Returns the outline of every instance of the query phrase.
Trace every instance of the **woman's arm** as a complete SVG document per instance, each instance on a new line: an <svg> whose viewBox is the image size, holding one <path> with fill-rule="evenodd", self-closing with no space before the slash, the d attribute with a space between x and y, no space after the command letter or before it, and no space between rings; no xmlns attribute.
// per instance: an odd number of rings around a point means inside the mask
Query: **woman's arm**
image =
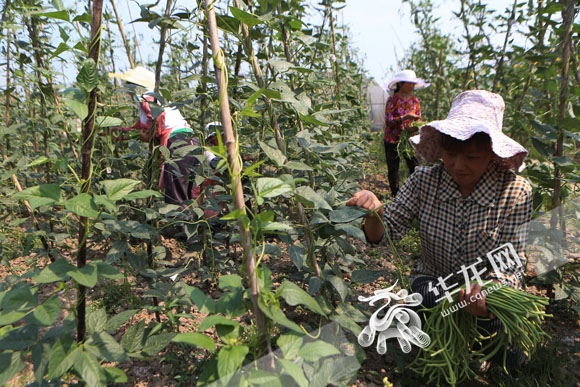
<svg viewBox="0 0 580 387"><path fill-rule="evenodd" d="M408 178L399 191L395 200L384 207L373 192L364 190L358 192L345 204L351 206L357 206L371 211L375 209L383 221L381 222L373 212L365 216L365 221L363 229L368 242L373 243L386 242L386 233L394 241L401 239L412 227L412 222L418 215L421 201L419 197L419 187L423 174L419 171Z"/></svg>
<svg viewBox="0 0 580 387"><path fill-rule="evenodd" d="M511 287L517 288L521 287L521 281L525 272L527 262L527 258L525 253L533 207L533 195L531 185L526 181L522 179L519 184L524 184L522 191L517 198L499 233L499 240L497 244L499 246L509 243L513 246L516 256L510 257L515 265L503 265L496 261L496 266L497 270L491 272L489 278L499 281Z"/></svg>

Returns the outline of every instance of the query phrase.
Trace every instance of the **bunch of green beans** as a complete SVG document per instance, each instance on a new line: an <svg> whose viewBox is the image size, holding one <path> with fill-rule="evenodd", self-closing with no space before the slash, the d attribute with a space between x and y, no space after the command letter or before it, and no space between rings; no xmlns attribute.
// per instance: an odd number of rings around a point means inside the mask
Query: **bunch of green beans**
<svg viewBox="0 0 580 387"><path fill-rule="evenodd" d="M487 309L503 322L502 332L491 334L478 330L477 321L480 317L466 313L460 309L443 317L442 313L456 302L458 293L454 293L454 302L450 303L446 298L430 309L424 309L428 314L426 319L424 331L430 335L432 341L429 347L421 351L411 365L412 369L428 379L428 385L441 384L443 380L452 386L467 379L471 379L476 376L469 363L487 361L503 350L503 369L507 373L506 363L508 346L521 348L529 357L533 352L534 348L549 336L542 330L541 324L544 317L549 317L544 310L548 302L547 298L534 296L506 286L502 286L487 294L486 299ZM482 287L482 291L499 285L493 282Z"/></svg>

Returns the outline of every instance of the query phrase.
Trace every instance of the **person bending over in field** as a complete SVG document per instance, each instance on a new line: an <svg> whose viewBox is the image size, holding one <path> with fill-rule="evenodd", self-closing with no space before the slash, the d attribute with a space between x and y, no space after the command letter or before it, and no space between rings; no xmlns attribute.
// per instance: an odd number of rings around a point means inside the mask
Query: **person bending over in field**
<svg viewBox="0 0 580 387"><path fill-rule="evenodd" d="M159 187L164 189L165 203L184 206L184 201L193 199L192 194L195 188L192 167L200 165L199 161L194 155L189 153L179 158L172 157L176 150L182 147L191 145L199 147L199 142L190 126L176 107L165 107L155 120L155 126L153 134L160 144L168 148L170 153L170 160L166 160L162 165L159 180ZM109 77L115 77L124 80L131 91L131 95L137 103L139 118L135 125L125 128L117 127L113 129L122 131L139 130L141 141L148 142L152 131L153 119L150 104L154 106L154 98L149 95L139 95L135 89L136 85L143 88L145 93L153 91L155 84L155 77L154 73L142 67L136 67L135 69L131 69L122 74L116 73L109 73Z"/></svg>
<svg viewBox="0 0 580 387"><path fill-rule="evenodd" d="M525 244L532 213L532 189L529 182L512 171L523 169L523 162L528 153L522 146L502 132L504 102L501 96L482 90L464 92L457 96L446 119L432 122L420 128L420 134L410 139L417 151L427 162L443 161L433 166L419 168L407 179L392 203L384 206L373 192L365 190L357 192L346 204L376 211L383 223L372 212L366 215L363 228L368 241L375 244L386 240L386 233L394 240L402 238L410 229L414 219L418 220L422 250L422 257L411 273L411 291L422 294L424 307L430 308L447 292L438 279L443 278L446 285L466 283L460 267L478 264L477 270L487 269L481 276L519 289L526 261ZM467 302L464 312L480 316L481 327L491 333L502 329L501 322L488 312L484 296L467 298L464 291L460 291L458 300ZM506 243L511 243L523 264L521 267L504 267L498 272L485 257L487 253ZM477 285L470 288L472 297L479 294L482 286Z"/></svg>

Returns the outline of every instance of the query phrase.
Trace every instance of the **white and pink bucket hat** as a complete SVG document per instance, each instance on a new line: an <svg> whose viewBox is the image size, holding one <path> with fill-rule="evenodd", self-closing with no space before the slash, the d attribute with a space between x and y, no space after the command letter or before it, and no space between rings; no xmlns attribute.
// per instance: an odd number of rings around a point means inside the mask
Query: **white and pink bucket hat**
<svg viewBox="0 0 580 387"><path fill-rule="evenodd" d="M469 139L476 133L481 132L488 134L491 140L492 151L495 155L494 161L499 165L505 168L520 171L524 169L524 160L529 153L525 148L502 132L502 124L505 105L502 96L483 90L464 91L453 100L452 106L446 119L431 122L421 127L419 135L411 137L410 141L420 155L428 162L437 162L441 157L442 152L441 145L442 133L462 141Z"/></svg>

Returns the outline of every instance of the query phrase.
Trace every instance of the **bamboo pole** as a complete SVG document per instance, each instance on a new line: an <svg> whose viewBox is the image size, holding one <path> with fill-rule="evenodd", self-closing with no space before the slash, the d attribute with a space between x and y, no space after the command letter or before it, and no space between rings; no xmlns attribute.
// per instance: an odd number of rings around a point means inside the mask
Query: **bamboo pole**
<svg viewBox="0 0 580 387"><path fill-rule="evenodd" d="M127 55L131 68L135 68L135 64L133 58L131 54L129 45L125 33L123 26L123 24L116 7L115 0L110 0L117 22L121 36Z"/></svg>
<svg viewBox="0 0 580 387"><path fill-rule="evenodd" d="M338 57L336 49L336 40L334 24L334 18L331 5L329 4L327 7L329 14L329 18L331 30L331 35L332 47L334 58L332 65L335 79L335 104L338 108L338 102L340 99L340 77L338 67Z"/></svg>
<svg viewBox="0 0 580 387"><path fill-rule="evenodd" d="M514 3L512 7L511 14L508 20L507 28L502 49L500 56L496 63L496 71L492 88L492 92L496 92L499 88L498 85L502 78L503 63L504 63L507 47L509 40L512 25L515 18L517 4L517 0L514 0Z"/></svg>
<svg viewBox="0 0 580 387"><path fill-rule="evenodd" d="M98 89L96 86L90 93L89 97L88 114L83 123L83 145L81 151L82 163L81 182L81 193L88 193L91 185L92 169L92 155L95 132L95 117L97 105L97 95ZM102 14L103 0L93 0L91 31L91 35L89 49L88 58L93 60L95 64L99 63L102 30L101 26ZM82 285L78 284L77 311L77 341L81 343L84 339L86 331L86 287ZM89 225L88 218L80 216L79 227L77 266L79 269L85 266L87 261L87 241Z"/></svg>
<svg viewBox="0 0 580 387"><path fill-rule="evenodd" d="M241 23L242 33L244 40L244 47L249 60L257 83L260 88L264 88L265 84L262 72L255 54L248 28L245 23ZM272 105L270 99L265 96L261 96L266 106L270 118L270 122L275 134L275 140L278 148L285 154L284 146L279 126L273 111ZM233 0L233 3L236 8L240 8L239 0Z"/></svg>
<svg viewBox="0 0 580 387"><path fill-rule="evenodd" d="M572 27L574 16L574 4L573 0L567 0L566 7L562 10L562 14L564 35L562 43L562 62L561 83L559 100L558 129L558 136L555 148L555 157L559 157L563 155L563 149L564 131L562 122L566 114L566 106L568 91L568 83L571 43ZM554 162L554 190L552 200L552 210L561 205L561 200L560 193L562 185L562 174L560 166ZM551 226L553 230L557 229L558 221L558 211L552 211Z"/></svg>
<svg viewBox="0 0 580 387"><path fill-rule="evenodd" d="M140 61L140 63L144 64L143 58L141 53L139 40L138 37L136 30L135 24L132 24L134 35L135 43L137 51L139 55ZM133 20L130 7L129 4L129 0L126 0L126 2L128 10L129 15L131 20Z"/></svg>
<svg viewBox="0 0 580 387"><path fill-rule="evenodd" d="M200 105L200 114L199 119L201 129L205 128L206 122L205 123L208 100L208 91L207 84L206 80L208 75L208 40L207 27L202 25L203 35L202 42L203 46L202 51L202 79L200 82L200 90L202 94Z"/></svg>
<svg viewBox="0 0 580 387"><path fill-rule="evenodd" d="M241 179L242 166L235 137L233 131L227 89L227 77L224 72L225 64L225 57L220 47L213 0L205 0L206 15L218 89L222 126L224 131L225 143L227 150L228 161L231 171L232 195L234 199L235 208L245 214L245 204ZM250 229L240 219L238 223L243 251L243 257L250 286L250 292L253 310L259 333L267 339L264 317L258 305L259 287L256 271L255 254L252 244Z"/></svg>
<svg viewBox="0 0 580 387"><path fill-rule="evenodd" d="M312 266L314 272L317 277L321 277L321 270L315 255L314 252L314 245L312 242L312 233L303 205L299 202L297 202L297 208L300 222L303 227L303 233L308 253L308 258ZM283 22L281 22L281 32L284 48L285 57L288 62L293 63L289 47L288 36ZM310 166L310 158L307 149L303 148L303 153L305 157L306 164ZM304 125L298 113L297 115L297 119L299 126L300 132L304 131ZM294 91L296 88L295 80L293 75L290 76L292 90ZM308 174L309 176L311 185L313 189L314 181L312 173L310 170ZM280 14L280 6L278 6L278 11Z"/></svg>

